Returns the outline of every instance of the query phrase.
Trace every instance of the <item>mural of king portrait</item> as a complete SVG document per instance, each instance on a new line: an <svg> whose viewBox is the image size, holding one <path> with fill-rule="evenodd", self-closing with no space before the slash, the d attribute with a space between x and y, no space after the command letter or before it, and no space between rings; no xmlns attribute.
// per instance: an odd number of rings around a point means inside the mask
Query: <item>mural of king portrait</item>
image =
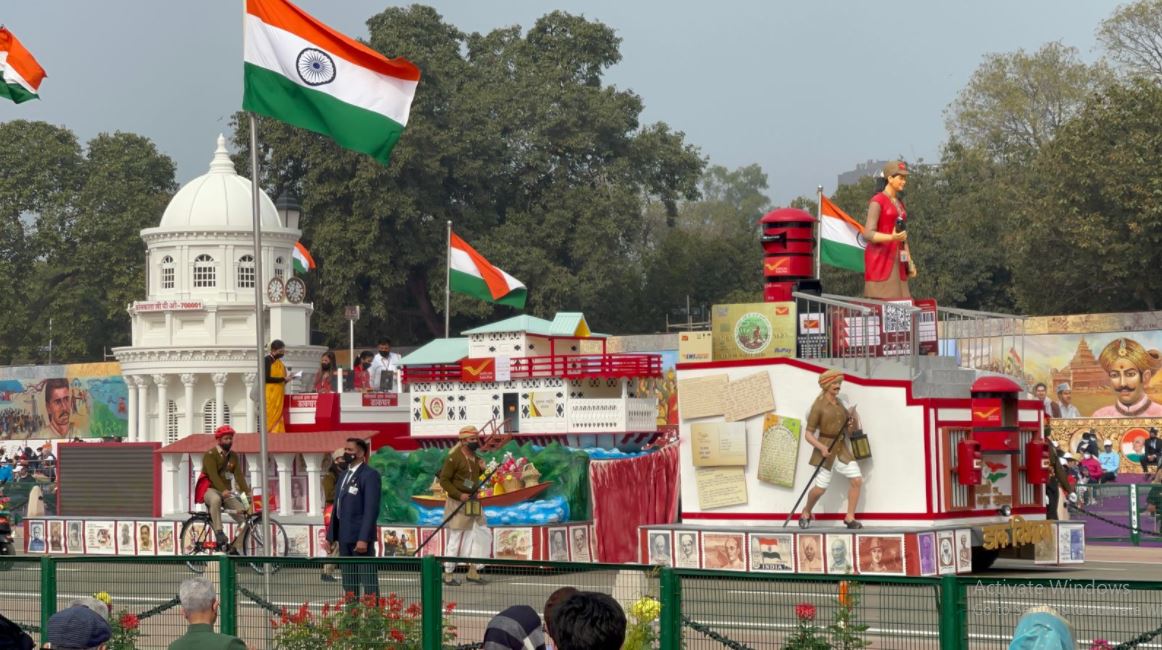
<svg viewBox="0 0 1162 650"><path fill-rule="evenodd" d="M1135 340L1120 336L1105 346L1098 359L1102 368L1107 374L1116 399L1114 403L1095 410L1092 417L1162 417L1162 405L1151 400L1146 391L1156 371L1162 364L1162 356L1156 348L1148 350Z"/></svg>

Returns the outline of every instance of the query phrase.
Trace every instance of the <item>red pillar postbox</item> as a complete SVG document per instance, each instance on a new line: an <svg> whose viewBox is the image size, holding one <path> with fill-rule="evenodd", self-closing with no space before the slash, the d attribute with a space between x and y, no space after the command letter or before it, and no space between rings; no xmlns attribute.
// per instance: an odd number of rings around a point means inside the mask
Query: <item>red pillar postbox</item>
<svg viewBox="0 0 1162 650"><path fill-rule="evenodd" d="M814 270L815 243L814 230L816 218L808 212L793 208L779 208L768 213L761 218L762 230L761 241L764 253L763 269L764 283L764 302L783 302L792 300L792 293L799 281L813 279L815 275Z"/></svg>

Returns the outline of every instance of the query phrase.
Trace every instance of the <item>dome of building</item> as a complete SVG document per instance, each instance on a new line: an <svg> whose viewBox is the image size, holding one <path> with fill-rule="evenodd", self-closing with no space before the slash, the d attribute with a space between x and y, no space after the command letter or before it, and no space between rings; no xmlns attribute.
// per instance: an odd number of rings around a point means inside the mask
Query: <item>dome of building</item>
<svg viewBox="0 0 1162 650"><path fill-rule="evenodd" d="M183 230L188 229L200 230L207 229L253 230L251 181L237 174L226 147L224 136L218 135L217 147L207 173L194 179L182 187L169 203L158 227ZM274 203L265 192L260 192L260 212L263 230L283 228Z"/></svg>

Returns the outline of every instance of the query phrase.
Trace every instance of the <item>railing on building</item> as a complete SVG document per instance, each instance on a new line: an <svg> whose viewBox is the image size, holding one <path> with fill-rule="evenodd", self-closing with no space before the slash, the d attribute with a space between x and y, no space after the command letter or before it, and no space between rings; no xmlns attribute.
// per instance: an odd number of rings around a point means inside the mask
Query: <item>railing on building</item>
<svg viewBox="0 0 1162 650"><path fill-rule="evenodd" d="M1024 362L1025 323L1027 316L937 306L940 355L957 357L959 367L968 369L995 372L1011 376L1021 384L1025 383Z"/></svg>
<svg viewBox="0 0 1162 650"><path fill-rule="evenodd" d="M626 431L638 431L657 430L657 404L655 399L645 398L581 398L572 400L568 403L567 418L567 430L571 433L602 433Z"/></svg>
<svg viewBox="0 0 1162 650"><path fill-rule="evenodd" d="M510 357L510 375L512 380L540 378L557 378L572 379L660 377L662 372L661 356L654 354L628 354L534 356L534 357ZM403 372L403 380L405 384L428 382L458 382L462 380L462 369L459 364L405 365Z"/></svg>
<svg viewBox="0 0 1162 650"><path fill-rule="evenodd" d="M199 559L205 575L216 585L220 601L220 631L241 637L251 648L277 648L288 632L377 630L380 642L360 647L381 647L385 642L427 650L480 647L486 624L502 609L522 603L542 612L547 596L562 586L609 594L621 605L631 626L644 624L654 640L648 647L678 650L682 648L787 648L793 635L808 627L835 647L864 647L836 642L837 634L893 650L1007 648L1018 618L1031 607L1051 605L1069 619L1078 647L1088 647L1099 638L1114 644L1136 640L1158 630L1162 583L1124 579L1109 581L947 575L939 577L847 576L714 571L635 565L509 560L489 560L488 587L443 585L441 558L388 558L262 559L262 567L278 567L274 576L253 570L255 559L219 556ZM165 647L187 630L176 597L182 580L194 576L181 557L20 557L12 558L6 576L5 615L39 639L49 617L76 598L102 590L112 596L115 621L132 613L140 636L136 647ZM342 605L342 582L330 583L317 579L329 562L348 572L375 576L381 601ZM339 628L326 626L356 607ZM634 607L645 598L657 606Z"/></svg>

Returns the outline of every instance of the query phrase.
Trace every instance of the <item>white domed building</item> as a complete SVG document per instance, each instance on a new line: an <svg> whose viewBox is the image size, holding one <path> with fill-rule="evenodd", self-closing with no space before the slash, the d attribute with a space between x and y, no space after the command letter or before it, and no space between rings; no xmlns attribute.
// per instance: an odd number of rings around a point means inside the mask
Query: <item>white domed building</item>
<svg viewBox="0 0 1162 650"><path fill-rule="evenodd" d="M257 404L248 396L258 380L254 299L256 274L253 254L251 181L236 174L221 134L208 172L183 186L168 205L158 226L140 232L147 248L145 300L128 305L132 321L132 346L113 349L129 388L128 441L171 443L191 433L211 432L225 422L244 432L257 431ZM300 236L298 206L291 201L280 202L281 212L264 192L260 193L266 343L279 338L288 345L284 361L289 371L304 370L303 382L317 370L319 358L326 348L310 345L310 317L314 308L306 299L305 285L293 275L292 251Z"/></svg>

